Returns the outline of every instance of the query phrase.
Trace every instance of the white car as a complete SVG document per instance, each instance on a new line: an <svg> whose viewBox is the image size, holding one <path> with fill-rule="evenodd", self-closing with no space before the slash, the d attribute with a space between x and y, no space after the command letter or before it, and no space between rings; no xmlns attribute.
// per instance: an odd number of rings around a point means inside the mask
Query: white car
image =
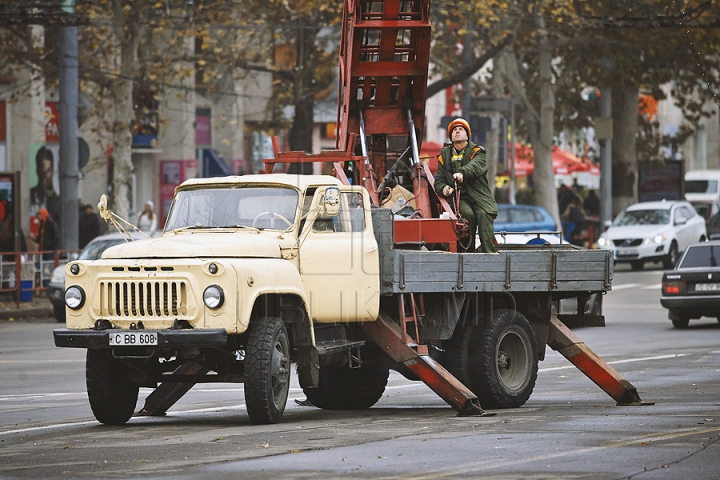
<svg viewBox="0 0 720 480"><path fill-rule="evenodd" d="M656 262L661 261L664 268L673 268L682 253L688 245L707 239L706 225L704 220L687 201L664 201L636 203L627 208L618 215L607 230L602 234L597 243L598 248L613 250L615 262L629 262L633 270L642 270L646 261Z"/></svg>

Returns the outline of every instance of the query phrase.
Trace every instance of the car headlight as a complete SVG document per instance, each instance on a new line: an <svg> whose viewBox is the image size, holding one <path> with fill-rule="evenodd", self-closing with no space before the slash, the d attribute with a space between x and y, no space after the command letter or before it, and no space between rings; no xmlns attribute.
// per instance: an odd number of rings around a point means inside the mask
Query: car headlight
<svg viewBox="0 0 720 480"><path fill-rule="evenodd" d="M70 286L65 292L65 304L70 308L74 310L78 310L84 305L85 299L85 293L81 287L77 286Z"/></svg>
<svg viewBox="0 0 720 480"><path fill-rule="evenodd" d="M603 237L600 237L597 241L597 245L601 247L604 247L609 245L609 244L608 240Z"/></svg>
<svg viewBox="0 0 720 480"><path fill-rule="evenodd" d="M221 287L217 285L209 285L205 290L203 294L203 300L206 306L211 309L215 309L219 308L223 305L224 301L224 295L223 291Z"/></svg>
<svg viewBox="0 0 720 480"><path fill-rule="evenodd" d="M60 284L64 285L65 279L65 269L63 266L59 267L58 267L53 270L51 276L50 283L56 284Z"/></svg>

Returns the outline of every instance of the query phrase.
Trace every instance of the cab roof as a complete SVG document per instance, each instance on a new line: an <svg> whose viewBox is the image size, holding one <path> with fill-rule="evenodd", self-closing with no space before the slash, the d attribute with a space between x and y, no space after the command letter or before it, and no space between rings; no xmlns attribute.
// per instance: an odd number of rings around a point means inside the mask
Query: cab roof
<svg viewBox="0 0 720 480"><path fill-rule="evenodd" d="M274 184L293 187L303 191L309 186L324 185L342 185L342 182L333 176L325 175L308 175L286 174L257 174L255 175L231 176L221 177L189 179L182 183L178 188L192 187L197 186L236 186L239 184Z"/></svg>

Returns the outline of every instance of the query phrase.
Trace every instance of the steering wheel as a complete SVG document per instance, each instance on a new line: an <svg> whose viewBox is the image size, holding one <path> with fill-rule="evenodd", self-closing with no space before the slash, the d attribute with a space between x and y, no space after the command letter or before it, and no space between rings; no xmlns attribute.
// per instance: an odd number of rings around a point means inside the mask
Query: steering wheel
<svg viewBox="0 0 720 480"><path fill-rule="evenodd" d="M267 212L262 212L255 217L252 223L253 228L257 228L257 224L260 219L267 216L271 217L271 226L275 224L272 220L276 218L283 221L288 227L292 227L292 223L286 218L282 215L278 213L274 212L266 211Z"/></svg>

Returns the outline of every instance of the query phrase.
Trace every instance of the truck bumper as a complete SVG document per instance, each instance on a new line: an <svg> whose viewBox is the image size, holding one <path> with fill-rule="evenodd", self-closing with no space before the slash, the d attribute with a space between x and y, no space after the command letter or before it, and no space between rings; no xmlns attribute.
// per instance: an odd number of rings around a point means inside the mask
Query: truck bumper
<svg viewBox="0 0 720 480"><path fill-rule="evenodd" d="M158 336L158 341L156 346L151 347L156 348L195 347L221 347L227 345L227 333L225 329L198 329L194 330L147 330L147 332L156 332ZM109 342L109 336L114 333L123 333L128 331L115 329L99 330L75 330L62 328L53 330L54 340L57 347L68 347L93 349L114 348L125 348L123 347L110 347Z"/></svg>

